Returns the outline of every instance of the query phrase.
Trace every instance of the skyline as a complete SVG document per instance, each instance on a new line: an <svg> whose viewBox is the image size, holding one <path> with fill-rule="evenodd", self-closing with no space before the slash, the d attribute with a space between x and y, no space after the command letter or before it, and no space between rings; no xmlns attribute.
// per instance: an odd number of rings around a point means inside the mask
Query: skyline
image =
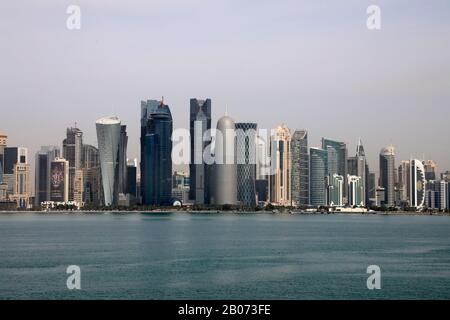
<svg viewBox="0 0 450 320"><path fill-rule="evenodd" d="M197 1L133 1L127 6L117 1L101 4L78 1L82 11L82 25L80 31L68 31L65 26L67 0L60 3L21 1L0 4L0 36L5 39L0 84L4 89L0 99L1 111L12 121L2 122L1 130L9 136L8 144L27 147L32 156L43 145L61 145L65 130L76 122L84 134L86 143L96 145L95 120L104 116L116 115L128 126L130 158L139 158L139 104L141 99L165 97L174 115L174 128L189 128L189 98L212 98L212 116L214 124L224 114L226 105L231 116L238 122L257 122L259 128L274 128L283 122L292 130L308 129L311 146L320 147L320 138L325 137L347 142L349 151L354 151L359 137L363 138L370 167L377 167L379 150L390 144L396 145L397 159L416 157L436 160L440 171L450 167L450 151L436 146L446 145L450 130L447 124L450 113L450 62L450 43L445 41L450 30L450 3L443 1L424 4L420 1L377 1L382 11L382 30L370 32L365 26L367 2L346 1L336 4L331 1L320 3L286 1L282 3L219 1L212 3ZM31 8L39 5L38 14ZM28 130L16 130L21 126ZM372 119L379 121L371 125Z"/></svg>

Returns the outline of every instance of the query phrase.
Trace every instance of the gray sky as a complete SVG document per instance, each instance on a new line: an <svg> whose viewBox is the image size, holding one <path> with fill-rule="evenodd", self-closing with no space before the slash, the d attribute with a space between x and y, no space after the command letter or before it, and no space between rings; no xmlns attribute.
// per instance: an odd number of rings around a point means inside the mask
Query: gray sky
<svg viewBox="0 0 450 320"><path fill-rule="evenodd" d="M204 0L100 1L13 0L0 2L0 130L9 134L9 144L29 147L31 157L40 145L61 144L66 128L76 121L85 134L85 143L96 144L95 119L116 113L129 128L129 157L138 157L140 99L164 97L173 112L175 127L188 127L189 97L212 98L214 124L224 112L227 103L229 115L237 121L254 121L264 128L272 128L284 122L292 129L307 128L310 132L311 146L319 146L321 136L338 139L349 143L349 154L353 154L359 136L363 139L372 169L378 170L378 154L381 148L391 143L397 147L397 161L409 158L411 154L436 160L440 170L450 169L449 128L450 110L450 4L449 0L329 1ZM366 27L366 9L371 3L381 6L382 30L370 32ZM66 27L66 7L71 4L80 5L82 14L81 30L69 31Z"/></svg>

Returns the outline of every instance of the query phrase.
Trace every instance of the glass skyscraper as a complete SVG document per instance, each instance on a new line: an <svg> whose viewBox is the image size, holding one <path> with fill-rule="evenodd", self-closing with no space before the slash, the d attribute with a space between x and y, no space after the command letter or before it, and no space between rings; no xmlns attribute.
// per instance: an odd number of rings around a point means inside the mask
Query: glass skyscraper
<svg viewBox="0 0 450 320"><path fill-rule="evenodd" d="M172 175L172 161L171 157L172 147L172 142L171 138L173 129L172 115L169 106L165 105L163 101L151 100L141 102L141 186L142 204L147 205L171 205Z"/></svg>
<svg viewBox="0 0 450 320"><path fill-rule="evenodd" d="M35 162L35 206L40 207L41 203L46 201L50 201L50 183L51 173L50 175L51 164L54 159L60 157L60 151L59 147L53 146L44 146L36 153Z"/></svg>
<svg viewBox="0 0 450 320"><path fill-rule="evenodd" d="M66 139L63 140L63 156L69 163L69 201L73 201L77 198L82 198L82 195L76 194L75 193L83 190L75 190L76 171L81 170L82 159L82 147L83 143L82 138L83 138L83 134L81 130L75 127L67 128L66 135Z"/></svg>
<svg viewBox="0 0 450 320"><path fill-rule="evenodd" d="M206 132L211 129L211 99L199 100L194 98L190 100L190 140L191 156L189 168L190 180L189 199L192 200L197 204L208 204L210 201L210 169L203 159L203 151L210 142L208 141L204 142L203 138ZM208 135L206 140L210 140L210 135ZM197 137L195 133L197 129Z"/></svg>
<svg viewBox="0 0 450 320"><path fill-rule="evenodd" d="M344 179L344 185L346 185L347 173L347 147L345 143L323 138L322 141L322 149L327 151L328 155L328 174L330 178L335 174L341 175ZM346 195L346 190L344 190L344 198Z"/></svg>
<svg viewBox="0 0 450 320"><path fill-rule="evenodd" d="M235 127L236 129L237 157L237 193L238 201L243 205L249 207L256 207L256 201L255 177L256 173L256 137L257 123L236 123Z"/></svg>
<svg viewBox="0 0 450 320"><path fill-rule="evenodd" d="M395 189L394 191L395 185L395 149L392 145L381 150L380 155L380 187L384 188L385 192L385 197L384 201L380 201L387 206L395 206Z"/></svg>
<svg viewBox="0 0 450 320"><path fill-rule="evenodd" d="M302 130L298 131L295 131L292 137L291 144L291 155L292 159L291 163L292 167L291 174L291 196L294 205L309 205L310 202L309 197L309 186L310 182L309 169L308 135L306 130Z"/></svg>
<svg viewBox="0 0 450 320"><path fill-rule="evenodd" d="M327 187L328 165L328 152L325 150L317 148L310 148L310 201L311 205L316 206L322 206L327 205Z"/></svg>

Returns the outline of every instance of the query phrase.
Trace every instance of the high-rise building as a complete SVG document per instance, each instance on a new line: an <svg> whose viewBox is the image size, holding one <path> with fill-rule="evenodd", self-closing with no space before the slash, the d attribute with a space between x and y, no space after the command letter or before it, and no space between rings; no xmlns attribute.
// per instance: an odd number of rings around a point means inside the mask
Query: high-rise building
<svg viewBox="0 0 450 320"><path fill-rule="evenodd" d="M209 175L211 171L209 167L204 160L203 153L206 147L210 142L211 136L210 132L211 126L211 99L201 100L193 98L190 101L190 140L191 156L189 168L190 174L190 183L189 198L197 204L208 204L210 201L210 189L209 184L211 179Z"/></svg>
<svg viewBox="0 0 450 320"><path fill-rule="evenodd" d="M376 188L377 190L376 176L374 172L369 172L368 177L368 195L369 203L371 204L375 204L376 200Z"/></svg>
<svg viewBox="0 0 450 320"><path fill-rule="evenodd" d="M410 206L417 209L422 209L425 204L425 189L426 185L425 174L425 169L422 161L413 158L410 162Z"/></svg>
<svg viewBox="0 0 450 320"><path fill-rule="evenodd" d="M397 171L398 177L398 188L400 192L400 199L402 202L409 203L410 187L410 161L402 161Z"/></svg>
<svg viewBox="0 0 450 320"><path fill-rule="evenodd" d="M329 196L329 200L328 205L331 206L335 206L340 207L344 205L343 201L344 195L344 177L341 176L337 174L333 174L330 178L330 182L328 188Z"/></svg>
<svg viewBox="0 0 450 320"><path fill-rule="evenodd" d="M348 157L347 164L348 175L352 175L356 176L357 174L357 162L358 164L357 157L355 156L353 157Z"/></svg>
<svg viewBox="0 0 450 320"><path fill-rule="evenodd" d="M342 176L344 179L344 185L346 185L347 173L347 159L348 155L346 143L328 139L324 138L322 140L322 149L328 151L328 174L330 178L335 174ZM344 197L346 197L346 190L344 190Z"/></svg>
<svg viewBox="0 0 450 320"><path fill-rule="evenodd" d="M29 208L30 205L31 193L30 170L31 168L29 164L25 162L26 163L16 163L14 166L14 187L13 194L9 198L11 200L16 202L18 208L25 209Z"/></svg>
<svg viewBox="0 0 450 320"><path fill-rule="evenodd" d="M286 206L292 205L291 198L291 149L290 145L291 141L291 135L289 130L285 125L281 125L276 128L274 136L272 137L271 150L272 161L274 161L273 167L275 171L269 177L270 201L275 204Z"/></svg>
<svg viewBox="0 0 450 320"><path fill-rule="evenodd" d="M213 195L211 199L211 203L217 205L237 205L237 164L236 150L235 127L235 123L233 119L226 115L217 120L217 131L214 150L216 163L214 165L213 182Z"/></svg>
<svg viewBox="0 0 450 320"><path fill-rule="evenodd" d="M392 146L388 146L390 147L383 148L380 153L380 181L379 185L384 189L385 195L385 199L381 201L383 205L390 206L395 206L395 148Z"/></svg>
<svg viewBox="0 0 450 320"><path fill-rule="evenodd" d="M438 178L437 173L437 165L435 161L432 160L428 160L424 162L425 178L426 181L435 180L439 179Z"/></svg>
<svg viewBox="0 0 450 320"><path fill-rule="evenodd" d="M363 190L362 196L361 200L362 206L366 206L368 201L369 195L368 180L369 170L368 163L363 145L361 139L359 139L356 152L356 176L360 177L361 181L360 183Z"/></svg>
<svg viewBox="0 0 450 320"><path fill-rule="evenodd" d="M76 197L78 199L82 198L82 193L83 191L78 188L75 191L75 184L78 179L82 173L76 171L82 170L82 157L83 135L82 131L76 127L67 128L66 137L63 141L63 156L69 163L69 201L74 201Z"/></svg>
<svg viewBox="0 0 450 320"><path fill-rule="evenodd" d="M129 159L127 165L127 188L126 193L129 194L135 199L137 198L137 159Z"/></svg>
<svg viewBox="0 0 450 320"><path fill-rule="evenodd" d="M172 149L172 142L171 138L173 129L172 115L169 106L164 104L164 101L149 100L141 102L141 187L142 203L145 205L171 205L172 173L172 161L171 157Z"/></svg>
<svg viewBox="0 0 450 320"><path fill-rule="evenodd" d="M119 180L118 176L119 156L121 133L121 121L116 117L105 117L96 121L96 126L101 173L103 188L103 202L106 206L117 205L118 203L118 198L119 194L118 189Z"/></svg>
<svg viewBox="0 0 450 320"><path fill-rule="evenodd" d="M126 130L126 125L121 125L120 143L119 148L118 172L118 180L119 178L118 187L118 192L122 194L127 194L127 152L128 138Z"/></svg>
<svg viewBox="0 0 450 320"><path fill-rule="evenodd" d="M308 132L305 130L294 131L291 142L291 156L292 158L291 163L292 167L291 174L291 195L293 204L298 206L303 205L309 205L309 178L309 163L308 140Z"/></svg>
<svg viewBox="0 0 450 320"><path fill-rule="evenodd" d="M256 188L255 184L256 176L256 155L257 123L236 123L235 127L236 129L237 162L237 196L239 203L245 206L254 208L256 205Z"/></svg>
<svg viewBox="0 0 450 320"><path fill-rule="evenodd" d="M348 183L348 205L353 206L365 206L365 204L363 198L365 191L365 190L362 184L362 179L360 176L356 176L348 175L347 179Z"/></svg>
<svg viewBox="0 0 450 320"><path fill-rule="evenodd" d="M6 193L7 197L11 199L17 192L18 187L18 183L20 184L22 191L23 181L17 181L18 177L22 178L26 178L26 180L29 184L29 177L23 176L30 173L25 171L30 170L25 168L28 163L28 151L26 148L18 147L4 147L4 162L3 183L6 184ZM30 186L26 186L26 190L30 191ZM16 165L20 165L19 166L16 171Z"/></svg>
<svg viewBox="0 0 450 320"><path fill-rule="evenodd" d="M69 170L70 166L69 161L63 158L56 158L51 161L50 170L50 201L60 203L67 203L69 200Z"/></svg>
<svg viewBox="0 0 450 320"><path fill-rule="evenodd" d="M317 148L310 148L310 201L311 205L316 206L323 206L327 205L327 190L328 168L328 152L325 150Z"/></svg>
<svg viewBox="0 0 450 320"><path fill-rule="evenodd" d="M450 209L450 195L449 182L447 181L441 180L440 183L440 209L442 210L446 210Z"/></svg>
<svg viewBox="0 0 450 320"><path fill-rule="evenodd" d="M35 206L40 207L42 202L50 201L51 177L51 164L54 159L60 157L60 151L59 147L55 146L44 146L36 153L35 160Z"/></svg>
<svg viewBox="0 0 450 320"><path fill-rule="evenodd" d="M4 157L5 149L7 145L7 135L3 133L0 132L0 182L1 184L3 180L4 168Z"/></svg>
<svg viewBox="0 0 450 320"><path fill-rule="evenodd" d="M190 179L188 174L184 172L179 172L175 171L172 176L172 198L176 201L180 201L181 203L185 203L189 202Z"/></svg>
<svg viewBox="0 0 450 320"><path fill-rule="evenodd" d="M100 202L103 197L101 196L102 192L101 173L99 155L99 151L95 146L84 144L83 146L82 159L84 191L83 202L90 205L98 206Z"/></svg>
<svg viewBox="0 0 450 320"><path fill-rule="evenodd" d="M424 203L424 207L426 207L432 209L440 209L441 205L441 185L440 181L432 180L428 180L430 181L426 181L424 195L425 199Z"/></svg>

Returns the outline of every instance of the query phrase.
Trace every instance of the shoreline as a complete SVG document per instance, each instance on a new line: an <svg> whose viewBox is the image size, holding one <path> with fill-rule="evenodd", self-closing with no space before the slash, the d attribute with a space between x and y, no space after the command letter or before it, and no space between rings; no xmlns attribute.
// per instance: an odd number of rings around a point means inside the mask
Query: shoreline
<svg viewBox="0 0 450 320"><path fill-rule="evenodd" d="M247 215L267 214L278 215L292 215L296 216L309 215L353 215L371 216L375 215L384 216L446 216L450 217L450 213L446 212L421 212L399 211L390 211L384 212L380 211L372 212L317 212L295 211L277 212L260 210L262 211L237 211L229 210L231 211L217 210L198 210L200 211L192 210L135 210L131 211L127 210L76 210L72 211L68 210L55 211L31 211L23 210L21 211L0 211L0 214L17 215L23 214L50 215L77 214L87 215L91 214L95 215L102 214L169 214L177 213L182 214L206 214L215 215L224 214Z"/></svg>

